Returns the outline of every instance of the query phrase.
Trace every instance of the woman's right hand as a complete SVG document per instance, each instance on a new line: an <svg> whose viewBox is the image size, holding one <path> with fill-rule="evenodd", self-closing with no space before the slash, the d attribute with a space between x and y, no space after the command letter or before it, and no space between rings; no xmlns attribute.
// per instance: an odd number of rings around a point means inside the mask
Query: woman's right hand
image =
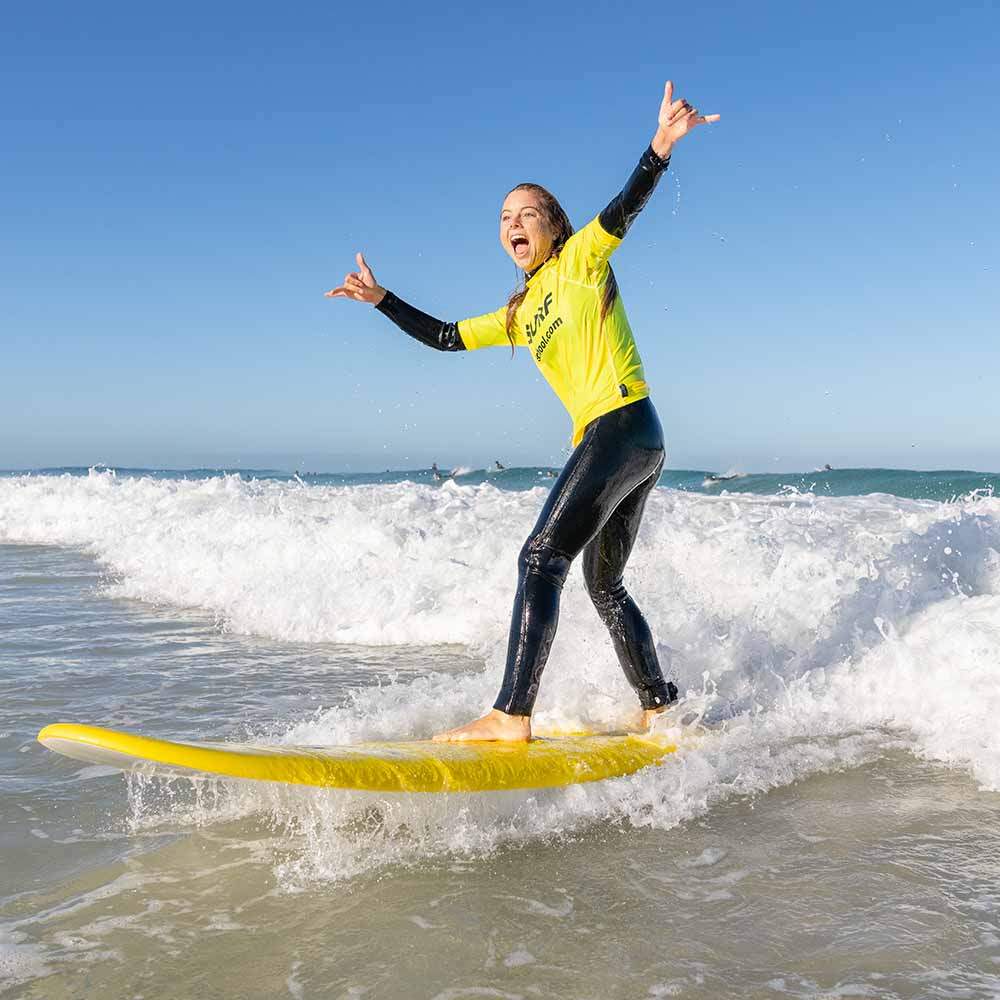
<svg viewBox="0 0 1000 1000"><path fill-rule="evenodd" d="M344 297L378 306L386 293L385 289L378 285L371 270L365 261L362 253L358 252L356 256L359 271L347 274L342 285L325 293L325 297Z"/></svg>

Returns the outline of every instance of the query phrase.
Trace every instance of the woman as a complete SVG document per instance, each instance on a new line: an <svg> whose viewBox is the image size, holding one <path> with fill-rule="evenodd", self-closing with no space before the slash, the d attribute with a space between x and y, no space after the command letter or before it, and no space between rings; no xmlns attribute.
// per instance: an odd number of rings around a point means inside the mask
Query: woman
<svg viewBox="0 0 1000 1000"><path fill-rule="evenodd" d="M720 115L702 116L684 100L673 101L673 84L666 82L656 133L624 188L595 219L575 235L564 210L548 191L535 184L520 184L505 197L500 218L500 240L506 252L525 273L525 285L497 312L455 323L443 322L417 310L378 284L360 252L357 256L359 271L347 275L342 285L325 294L370 303L413 337L438 350L454 351L501 345L528 346L538 366L573 417L575 448L552 490L521 555L503 684L493 710L478 720L435 736L435 740L530 740L532 708L557 625L560 593L573 559L583 552L583 570L588 593L609 630L620 662L642 705L645 725L678 696L675 685L664 680L648 625L622 583L623 571L636 536L647 497L658 480L664 461L663 437L613 273L608 261L666 169L675 143L697 125L718 120Z"/></svg>

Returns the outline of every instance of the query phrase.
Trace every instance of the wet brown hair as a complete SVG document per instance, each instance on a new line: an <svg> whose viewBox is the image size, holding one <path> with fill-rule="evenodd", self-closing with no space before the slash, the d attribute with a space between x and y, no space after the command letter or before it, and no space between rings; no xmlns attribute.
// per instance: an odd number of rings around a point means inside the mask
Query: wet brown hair
<svg viewBox="0 0 1000 1000"><path fill-rule="evenodd" d="M553 242L548 259L557 256L574 231L567 214L555 197L545 187L532 183L522 183L515 186L508 194L521 190L531 192L538 198L541 210L553 234ZM519 267L515 269L520 272L521 280L509 297L506 309L506 331L512 347L512 355L515 342L514 319L517 310L527 294L527 276ZM607 278L604 285L601 307L601 320L602 324L613 305L618 293L617 282L613 271L609 265Z"/></svg>

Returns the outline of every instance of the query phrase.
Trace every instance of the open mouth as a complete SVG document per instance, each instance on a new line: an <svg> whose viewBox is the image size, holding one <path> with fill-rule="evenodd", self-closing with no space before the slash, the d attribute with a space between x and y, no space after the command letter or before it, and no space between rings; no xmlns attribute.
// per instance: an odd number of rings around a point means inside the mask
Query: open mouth
<svg viewBox="0 0 1000 1000"><path fill-rule="evenodd" d="M530 248L527 237L520 235L515 235L510 238L510 244L515 257L519 260L526 258L529 254Z"/></svg>

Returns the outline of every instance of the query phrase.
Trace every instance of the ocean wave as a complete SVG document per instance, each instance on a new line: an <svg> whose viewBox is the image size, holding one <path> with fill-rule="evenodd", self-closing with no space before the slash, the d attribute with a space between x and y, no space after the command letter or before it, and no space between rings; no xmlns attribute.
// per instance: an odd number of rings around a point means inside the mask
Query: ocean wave
<svg viewBox="0 0 1000 1000"><path fill-rule="evenodd" d="M821 770L854 765L891 746L905 745L924 757L962 768L986 790L1000 787L1000 498L973 496L946 503L892 497L706 496L661 489L653 492L626 580L652 626L662 661L703 719L699 737L677 761L618 781L456 803L456 796L402 797L376 807L363 794L311 794L262 786L231 791L230 810L270 809L284 818L310 847L297 861L330 878L439 851L484 851L526 836L566 835L597 819L666 826L698 814L729 794L753 794ZM483 660L482 672L427 675L356 691L351 699L286 732L286 742L329 743L426 736L489 706L501 675L519 548L543 503L544 491L506 492L488 484L321 486L228 477L189 481L132 478L97 473L84 477L15 477L0 481L0 541L86 548L106 567L108 595L212 611L225 629L295 641L382 645L462 643ZM536 722L539 729L605 729L629 723L637 707L575 568L564 592L560 626L539 699ZM136 815L163 817L146 803ZM216 804L206 816L229 815ZM358 835L367 822L376 834Z"/></svg>

